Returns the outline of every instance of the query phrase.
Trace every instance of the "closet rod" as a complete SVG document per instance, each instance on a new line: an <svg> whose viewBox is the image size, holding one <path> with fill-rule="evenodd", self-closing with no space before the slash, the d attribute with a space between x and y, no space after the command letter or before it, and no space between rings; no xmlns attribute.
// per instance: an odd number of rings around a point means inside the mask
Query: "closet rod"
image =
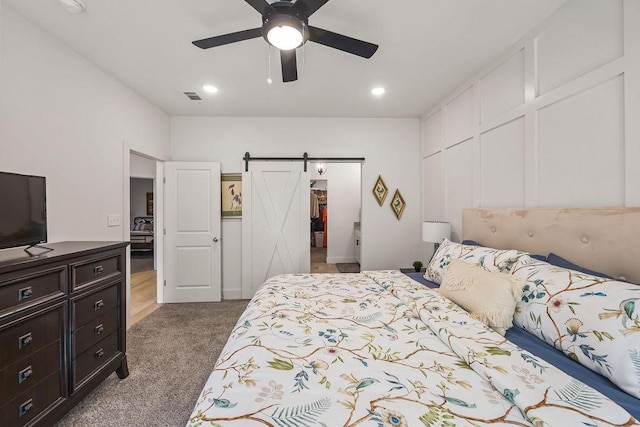
<svg viewBox="0 0 640 427"><path fill-rule="evenodd" d="M304 161L304 171L307 172L307 165L309 161L341 162L364 162L366 158L362 157L358 158L338 157L309 157L308 153L304 152L303 157L252 157L249 152L246 152L243 158L245 162L245 171L249 171L249 161Z"/></svg>

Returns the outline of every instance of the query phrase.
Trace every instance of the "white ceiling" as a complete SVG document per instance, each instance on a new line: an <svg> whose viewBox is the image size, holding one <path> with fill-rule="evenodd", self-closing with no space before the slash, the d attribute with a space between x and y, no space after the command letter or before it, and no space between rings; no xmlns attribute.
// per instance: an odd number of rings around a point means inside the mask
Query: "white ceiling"
<svg viewBox="0 0 640 427"><path fill-rule="evenodd" d="M562 4L562 0L332 0L310 18L310 24L377 44L381 47L369 61L313 42L298 50L299 81L282 84L278 50L272 49L271 69L273 84L267 84L269 48L263 39L259 38L206 50L197 49L190 41L261 26L261 16L242 0L86 0L87 10L81 14L69 14L54 0L1 0L7 5L75 50L171 115L202 116L411 117L420 117L442 98L493 60ZM375 98L369 92L374 85L383 85L387 91L383 97ZM217 85L219 93L209 96L200 88L206 83ZM189 101L183 91L195 91L203 97L203 101Z"/></svg>

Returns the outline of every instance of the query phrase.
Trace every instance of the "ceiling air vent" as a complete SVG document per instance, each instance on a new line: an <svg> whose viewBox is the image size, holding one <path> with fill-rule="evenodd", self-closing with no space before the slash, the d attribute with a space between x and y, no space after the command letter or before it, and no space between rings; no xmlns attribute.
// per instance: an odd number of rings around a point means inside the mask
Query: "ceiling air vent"
<svg viewBox="0 0 640 427"><path fill-rule="evenodd" d="M199 101L203 99L195 92L184 92L184 93L190 100L195 101Z"/></svg>

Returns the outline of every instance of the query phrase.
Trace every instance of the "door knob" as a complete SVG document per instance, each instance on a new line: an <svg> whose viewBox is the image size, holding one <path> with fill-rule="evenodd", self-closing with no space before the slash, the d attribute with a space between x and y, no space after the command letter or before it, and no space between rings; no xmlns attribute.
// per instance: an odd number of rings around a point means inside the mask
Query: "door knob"
<svg viewBox="0 0 640 427"><path fill-rule="evenodd" d="M217 242L220 240L216 237L214 237L213 240L213 242Z"/></svg>

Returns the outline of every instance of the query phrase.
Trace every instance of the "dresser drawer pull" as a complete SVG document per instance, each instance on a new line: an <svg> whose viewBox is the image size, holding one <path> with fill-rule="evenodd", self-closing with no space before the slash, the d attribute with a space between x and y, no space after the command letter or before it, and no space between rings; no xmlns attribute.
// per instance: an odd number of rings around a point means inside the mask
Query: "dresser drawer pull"
<svg viewBox="0 0 640 427"><path fill-rule="evenodd" d="M30 365L18 373L18 383L21 384L25 381L31 376L33 372L32 370L32 366Z"/></svg>
<svg viewBox="0 0 640 427"><path fill-rule="evenodd" d="M104 355L105 354L103 349L101 347L99 350L95 352L95 358L99 359L103 357Z"/></svg>
<svg viewBox="0 0 640 427"><path fill-rule="evenodd" d="M19 349L21 349L28 345L32 342L33 338L32 337L32 333L30 332L20 337L19 338Z"/></svg>
<svg viewBox="0 0 640 427"><path fill-rule="evenodd" d="M94 311L97 311L103 308L104 304L103 300L102 299L97 301L94 304Z"/></svg>
<svg viewBox="0 0 640 427"><path fill-rule="evenodd" d="M101 265L99 265L94 268L94 274L95 276L99 276L103 274L104 270L103 266Z"/></svg>
<svg viewBox="0 0 640 427"><path fill-rule="evenodd" d="M32 291L32 287L30 286L21 289L20 288L18 292L19 294L19 301L21 301L28 298L32 296L33 292Z"/></svg>
<svg viewBox="0 0 640 427"><path fill-rule="evenodd" d="M104 327L103 324L98 324L94 329L94 333L98 335L99 335L104 331Z"/></svg>
<svg viewBox="0 0 640 427"><path fill-rule="evenodd" d="M19 410L19 417L21 417L25 415L32 410L33 406L32 399L29 399L20 405Z"/></svg>

